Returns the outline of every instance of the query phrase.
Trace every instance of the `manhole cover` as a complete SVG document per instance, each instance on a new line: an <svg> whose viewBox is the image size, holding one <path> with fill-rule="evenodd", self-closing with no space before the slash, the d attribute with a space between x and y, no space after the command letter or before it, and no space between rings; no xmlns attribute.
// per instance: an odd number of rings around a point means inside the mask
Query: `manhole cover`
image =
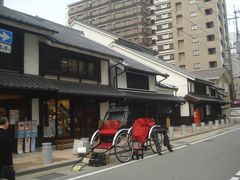
<svg viewBox="0 0 240 180"><path fill-rule="evenodd" d="M52 173L50 174L49 174L41 176L36 177L36 179L43 180L47 180L59 178L64 176L67 174L56 173Z"/></svg>

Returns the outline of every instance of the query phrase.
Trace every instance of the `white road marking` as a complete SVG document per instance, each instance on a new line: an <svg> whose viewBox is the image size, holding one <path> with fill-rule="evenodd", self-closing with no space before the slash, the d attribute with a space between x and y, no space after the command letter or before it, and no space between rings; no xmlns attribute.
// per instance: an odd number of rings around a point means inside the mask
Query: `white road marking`
<svg viewBox="0 0 240 180"><path fill-rule="evenodd" d="M191 145L199 143L204 141L218 137L223 135L226 134L239 130L240 128L235 128L237 129L230 130L226 132L221 133L217 135L212 136L204 139L200 140L190 143Z"/></svg>
<svg viewBox="0 0 240 180"><path fill-rule="evenodd" d="M233 177L229 180L239 180L239 178L237 177Z"/></svg>
<svg viewBox="0 0 240 180"><path fill-rule="evenodd" d="M90 173L86 174L71 178L67 179L68 180L74 180L82 178L96 174L111 170L119 167L125 166L129 164L135 163L140 161L146 159L156 156L158 156L158 154L155 154L148 156L143 159L139 159L139 160L132 161L125 163L121 164L111 167L97 171ZM172 150L175 150L187 147L187 145L183 145L178 147L177 147ZM163 151L165 152L161 152L164 154L169 151Z"/></svg>
<svg viewBox="0 0 240 180"><path fill-rule="evenodd" d="M236 176L240 176L240 172L239 170L236 174Z"/></svg>

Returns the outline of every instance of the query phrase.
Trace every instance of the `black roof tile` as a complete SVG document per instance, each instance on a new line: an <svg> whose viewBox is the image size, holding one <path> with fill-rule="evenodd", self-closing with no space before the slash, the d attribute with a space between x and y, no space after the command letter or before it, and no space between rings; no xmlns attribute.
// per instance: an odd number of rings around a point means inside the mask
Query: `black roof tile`
<svg viewBox="0 0 240 180"><path fill-rule="evenodd" d="M137 91L123 90L119 90L124 94L125 94L128 99L140 100L144 100L159 101L177 102L181 102L186 101L183 98L171 95L156 93L158 92L145 92Z"/></svg>
<svg viewBox="0 0 240 180"><path fill-rule="evenodd" d="M130 69L136 70L153 74L162 75L166 76L166 74L155 70L147 66L123 55L103 45L99 44L84 37L82 32L50 21L39 17L33 16L17 11L7 8L3 6L1 7L0 5L0 17L12 20L12 21L16 21L21 23L26 24L55 32L56 33L50 33L47 37L47 38L56 43L62 44L68 46L81 49L100 54L112 57L119 60L124 60L124 66Z"/></svg>
<svg viewBox="0 0 240 180"><path fill-rule="evenodd" d="M52 80L44 78L40 76L34 75L21 74L5 72L0 72L0 88L17 89L31 90L46 91L53 91L57 92L61 94L82 95L92 96L105 97L124 97L124 95L123 94L112 87L107 85L91 84L66 81L58 80Z"/></svg>

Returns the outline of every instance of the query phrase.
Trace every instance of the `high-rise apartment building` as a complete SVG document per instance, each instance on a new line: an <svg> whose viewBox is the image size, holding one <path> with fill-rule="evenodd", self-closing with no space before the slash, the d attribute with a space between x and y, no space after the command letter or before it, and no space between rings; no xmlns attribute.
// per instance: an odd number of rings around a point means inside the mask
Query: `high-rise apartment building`
<svg viewBox="0 0 240 180"><path fill-rule="evenodd" d="M114 33L122 37L150 48L154 50L158 51L158 57L168 62L176 65L189 71L197 71L215 68L221 68L229 64L225 57L227 51L228 41L228 30L225 0L83 0L69 5L69 9L68 13L69 17L68 22L70 23L75 19L90 24L94 26Z"/></svg>
<svg viewBox="0 0 240 180"><path fill-rule="evenodd" d="M4 4L4 0L0 0L0 6L3 6Z"/></svg>
<svg viewBox="0 0 240 180"><path fill-rule="evenodd" d="M155 32L152 30L152 26L155 22L151 20L151 16L154 16L154 11L150 9L153 4L152 0L98 0L84 0L68 5L69 10L68 11L68 23L70 23L75 19L105 30L112 32L121 37L124 37L132 41L137 43L148 47L154 43L151 36Z"/></svg>

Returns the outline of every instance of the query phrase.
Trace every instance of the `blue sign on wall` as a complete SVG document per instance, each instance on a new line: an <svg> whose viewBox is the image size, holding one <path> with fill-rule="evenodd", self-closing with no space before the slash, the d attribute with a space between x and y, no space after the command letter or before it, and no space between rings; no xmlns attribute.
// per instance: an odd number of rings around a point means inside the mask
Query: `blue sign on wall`
<svg viewBox="0 0 240 180"><path fill-rule="evenodd" d="M12 45L12 43L13 33L10 31L5 30L0 28L0 43L2 43Z"/></svg>

